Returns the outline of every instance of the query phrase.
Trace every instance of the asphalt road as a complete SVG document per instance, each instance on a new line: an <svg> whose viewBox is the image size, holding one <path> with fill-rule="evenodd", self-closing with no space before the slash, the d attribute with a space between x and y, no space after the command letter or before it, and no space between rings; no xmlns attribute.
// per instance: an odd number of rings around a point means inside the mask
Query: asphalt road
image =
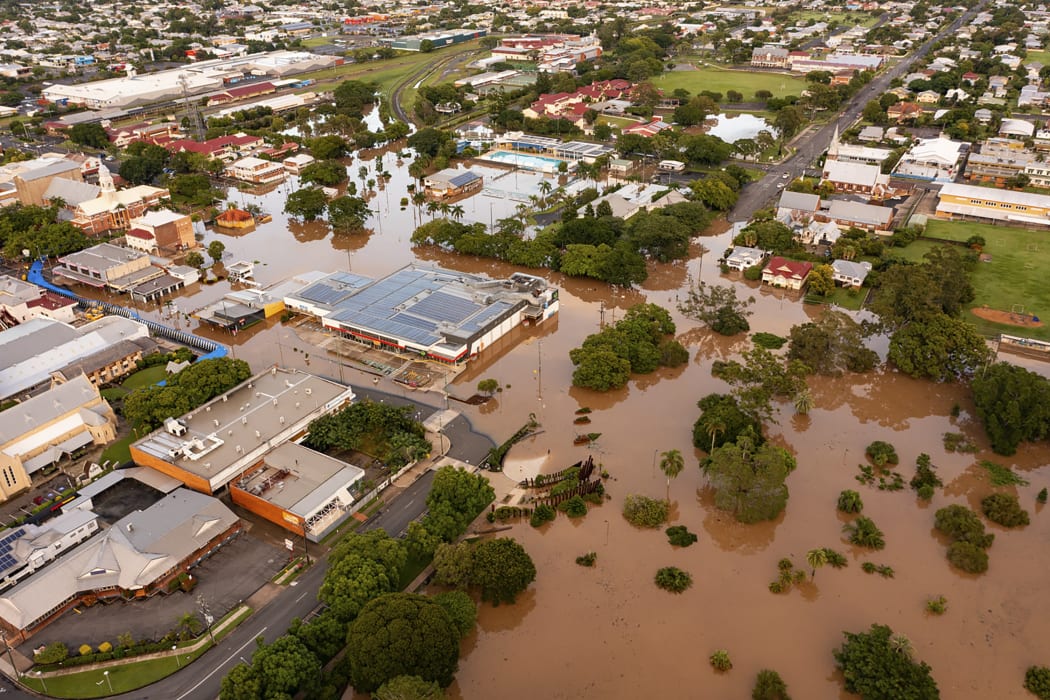
<svg viewBox="0 0 1050 700"><path fill-rule="evenodd" d="M420 517L426 510L426 499L435 475L435 471L429 470L407 488L392 502L372 515L361 528L361 532L382 529L389 535L396 537L400 537L404 535L410 523Z"/></svg>
<svg viewBox="0 0 1050 700"><path fill-rule="evenodd" d="M949 35L954 33L987 5L988 0L984 0L974 8L964 13L893 67L877 76L859 91L843 109L840 115L823 127L805 134L794 142L796 153L785 161L769 169L767 177L744 187L736 205L728 216L728 220L736 222L749 220L757 210L767 207L779 193L782 185L799 176L817 160L827 147L836 128L843 132L859 119L865 104L884 93L892 80L909 72L912 66L928 54L932 45Z"/></svg>

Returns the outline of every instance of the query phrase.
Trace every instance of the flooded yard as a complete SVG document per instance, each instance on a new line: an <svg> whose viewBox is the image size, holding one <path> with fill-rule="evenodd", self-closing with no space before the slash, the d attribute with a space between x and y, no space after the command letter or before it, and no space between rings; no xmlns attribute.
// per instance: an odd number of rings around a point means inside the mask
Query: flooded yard
<svg viewBox="0 0 1050 700"><path fill-rule="evenodd" d="M1031 526L1011 532L990 524L995 535L989 572L977 578L952 570L933 528L934 510L954 501L972 506L993 489L974 458L989 458L1017 468L1032 484L1016 489L1023 505L1033 511L1035 492L1049 484L1046 449L1026 448L1013 458L992 458L964 388L915 381L891 372L810 379L815 408L803 418L785 404L768 434L796 455L799 467L787 480L791 495L786 512L773 522L746 526L715 509L690 438L700 397L728 388L710 374L711 364L750 347L747 337L723 338L680 316L674 307L692 283L725 281L715 261L730 244L731 232L723 231L695 243L691 260L651 267L647 283L630 290L533 269L562 288L560 314L541 325L513 331L467 367L449 389L468 397L479 379L496 378L504 390L486 405L458 405L478 429L500 443L535 414L542 432L510 451L507 474L557 471L591 454L613 475L607 486L612 499L577 522L563 516L538 531L521 522L511 529L537 562L537 582L512 606L480 608L478 631L466 643L451 698L521 698L748 697L758 669L777 669L796 698L846 698L831 655L845 630L860 631L882 622L911 639L917 658L929 662L945 699L1026 698L1021 682L1027 665L1050 662L1050 639L1044 629L1050 608L1041 553L1050 543L1050 516L1035 509ZM415 260L503 278L518 269L498 262L411 248L410 233L429 213L399 204L411 179L393 148L346 160L351 178L359 184L386 169L393 177L370 198L373 214L364 233L334 236L324 222L290 222L282 212L285 196L298 187L295 177L263 196L230 191L231 202L258 204L274 218L245 236L208 231L203 244L219 239L226 245L226 263L257 260L255 278L263 287L309 270L347 270L370 276L384 276ZM568 352L603 323L616 322L630 306L647 300L670 309L692 360L685 366L633 378L624 389L603 394L572 388ZM364 385L374 378L304 339L275 317L235 336L189 322L190 330L227 344L256 370L278 361ZM873 439L893 442L901 459L898 469L907 482L920 452L929 453L945 485L927 505L910 491L884 492L856 483L857 466ZM671 483L672 524L684 524L701 538L692 548L675 550L660 530L636 530L620 516L621 501L630 492L663 498L667 486L657 466L659 453L672 448L686 455L686 470ZM736 279L738 291L756 296L751 330L780 334L820 313L788 292L754 288ZM867 514L884 530L887 547L879 552L857 549L843 541L835 497L847 487L861 491ZM829 546L849 556L848 569L820 569L813 581L776 596L767 589L783 556L807 571L805 552ZM468 222L515 215L517 201L481 194L461 202ZM695 585L680 596L661 591L652 583L656 569L672 564L692 573ZM175 299L181 311L198 308L230 291L227 282L193 286ZM964 433L982 448L978 455L946 453L940 436L947 431ZM590 407L588 430L602 434L593 446L573 446L575 411ZM485 187L521 191L538 185L537 173L489 179ZM719 675L706 662L714 649L728 649L735 668ZM938 594L948 598L948 612L939 618L926 615L925 602ZM860 566L865 560L894 567L893 579L865 574ZM599 553L594 569L579 568L573 559L589 550ZM411 391L382 376L380 389Z"/></svg>

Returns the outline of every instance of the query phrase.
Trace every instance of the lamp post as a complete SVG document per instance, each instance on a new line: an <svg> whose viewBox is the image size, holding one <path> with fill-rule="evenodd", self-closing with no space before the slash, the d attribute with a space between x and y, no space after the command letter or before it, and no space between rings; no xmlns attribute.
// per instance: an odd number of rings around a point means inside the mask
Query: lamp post
<svg viewBox="0 0 1050 700"><path fill-rule="evenodd" d="M109 674L109 670L104 670L103 673L104 676L109 688L110 694L114 693L111 680Z"/></svg>
<svg viewBox="0 0 1050 700"><path fill-rule="evenodd" d="M175 652L175 657L177 662L177 666L180 670L181 668L181 661L178 654L178 649L177 645L173 645L172 647L172 651Z"/></svg>
<svg viewBox="0 0 1050 700"><path fill-rule="evenodd" d="M35 671L35 675L37 679L41 684L43 692L46 694L47 692L46 684L42 675L42 671Z"/></svg>

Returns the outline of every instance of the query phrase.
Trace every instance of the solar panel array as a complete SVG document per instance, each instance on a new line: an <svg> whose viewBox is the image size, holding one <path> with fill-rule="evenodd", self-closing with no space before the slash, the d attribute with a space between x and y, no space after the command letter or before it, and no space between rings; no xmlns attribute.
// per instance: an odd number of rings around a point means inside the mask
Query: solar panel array
<svg viewBox="0 0 1050 700"><path fill-rule="evenodd" d="M0 539L0 572L4 571L20 563L11 553L14 543L25 534L25 528L18 528Z"/></svg>
<svg viewBox="0 0 1050 700"><path fill-rule="evenodd" d="M466 172L453 176L449 181L450 184L455 187L462 187L479 179L479 176L472 172L466 170Z"/></svg>

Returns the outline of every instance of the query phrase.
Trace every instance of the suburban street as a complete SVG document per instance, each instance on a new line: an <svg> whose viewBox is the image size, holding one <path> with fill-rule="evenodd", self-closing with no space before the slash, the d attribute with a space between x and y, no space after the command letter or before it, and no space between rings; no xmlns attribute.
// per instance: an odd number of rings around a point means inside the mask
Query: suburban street
<svg viewBox="0 0 1050 700"><path fill-rule="evenodd" d="M770 167L765 178L744 187L736 205L727 218L734 223L748 221L757 210L767 207L781 190L778 186L798 177L815 162L827 147L836 128L843 132L856 122L868 101L875 99L887 90L891 81L908 73L914 64L926 56L933 44L954 33L987 5L988 0L983 0L977 6L963 14L890 69L878 75L858 92L844 107L840 115L821 128L805 132L792 143L797 152L781 163Z"/></svg>

